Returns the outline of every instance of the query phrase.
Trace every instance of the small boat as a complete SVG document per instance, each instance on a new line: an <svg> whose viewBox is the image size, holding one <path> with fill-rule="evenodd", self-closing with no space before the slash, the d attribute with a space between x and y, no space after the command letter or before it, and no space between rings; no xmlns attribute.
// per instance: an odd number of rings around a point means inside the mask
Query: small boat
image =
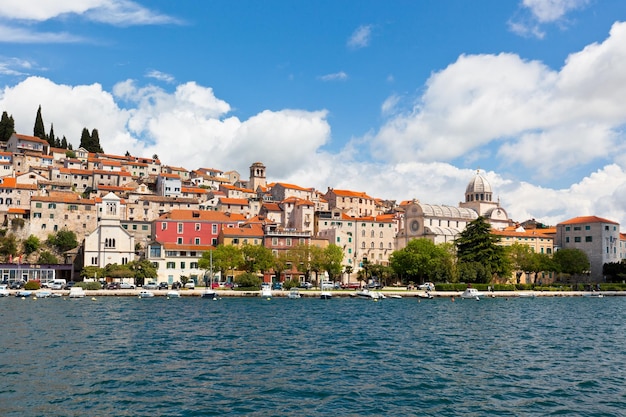
<svg viewBox="0 0 626 417"><path fill-rule="evenodd" d="M33 293L32 291L26 290L20 290L15 293L16 298L17 297L30 297Z"/></svg>
<svg viewBox="0 0 626 417"><path fill-rule="evenodd" d="M260 295L262 298L266 298L268 299L272 298L272 291L270 285L266 283L263 283L261 287Z"/></svg>
<svg viewBox="0 0 626 417"><path fill-rule="evenodd" d="M201 294L201 298L208 299L216 300L218 299L218 295L216 291L212 289L207 289L202 293Z"/></svg>
<svg viewBox="0 0 626 417"><path fill-rule="evenodd" d="M587 293L582 295L586 297L598 298L602 298L605 296L601 293L593 292L591 293Z"/></svg>
<svg viewBox="0 0 626 417"><path fill-rule="evenodd" d="M426 293L419 293L415 296L418 298L423 299L431 299L435 298L428 292L424 292Z"/></svg>
<svg viewBox="0 0 626 417"><path fill-rule="evenodd" d="M149 298L154 297L154 293L150 291L146 290L141 290L139 293L138 297L141 298Z"/></svg>
<svg viewBox="0 0 626 417"><path fill-rule="evenodd" d="M389 297L387 298L398 299L402 299L402 296L397 294L391 294L387 296Z"/></svg>
<svg viewBox="0 0 626 417"><path fill-rule="evenodd" d="M9 290L7 289L7 285L0 285L0 297L8 297L10 294Z"/></svg>
<svg viewBox="0 0 626 417"><path fill-rule="evenodd" d="M180 293L179 292L174 290L171 290L166 293L167 298L178 298L180 297Z"/></svg>
<svg viewBox="0 0 626 417"><path fill-rule="evenodd" d="M360 298L364 298L377 300L386 298L382 293L375 291L370 291L369 289L365 288L360 290L355 293L356 297Z"/></svg>
<svg viewBox="0 0 626 417"><path fill-rule="evenodd" d="M296 288L292 288L294 289L291 289L288 295L288 298L291 299L297 299L301 298L301 296L298 289Z"/></svg>
<svg viewBox="0 0 626 417"><path fill-rule="evenodd" d="M84 298L85 296L85 292L83 288L75 286L70 289L69 298Z"/></svg>
<svg viewBox="0 0 626 417"><path fill-rule="evenodd" d="M478 291L477 289L473 288L468 288L461 294L461 298L466 299L471 299L480 300L480 299L484 294Z"/></svg>
<svg viewBox="0 0 626 417"><path fill-rule="evenodd" d="M332 299L332 293L327 291L323 291L322 293L321 291L320 298L323 299Z"/></svg>
<svg viewBox="0 0 626 417"><path fill-rule="evenodd" d="M42 290L37 292L36 291L35 296L38 298L48 298L52 297L53 292L45 290Z"/></svg>
<svg viewBox="0 0 626 417"><path fill-rule="evenodd" d="M534 298L537 296L533 293L520 293L516 295L521 298Z"/></svg>

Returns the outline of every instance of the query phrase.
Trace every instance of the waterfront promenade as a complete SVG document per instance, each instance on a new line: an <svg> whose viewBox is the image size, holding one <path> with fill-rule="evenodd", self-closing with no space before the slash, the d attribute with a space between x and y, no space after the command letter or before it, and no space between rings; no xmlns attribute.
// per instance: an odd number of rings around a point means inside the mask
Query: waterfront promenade
<svg viewBox="0 0 626 417"><path fill-rule="evenodd" d="M537 297L569 297L596 296L601 295L606 297L613 296L626 296L626 291L543 291L522 290L518 291L504 291L484 292L482 298L496 298ZM138 297L142 288L135 289L101 290L85 290L85 297ZM404 298L418 297L426 294L421 290L391 289L377 290L386 296L400 296ZM219 297L260 297L260 291L232 290L225 290L217 289L216 291ZM433 291L429 293L435 298L460 298L462 291ZM194 289L182 289L177 291L181 297L200 297L205 290L203 287ZM300 289L299 294L304 298L317 298L321 297L321 291L313 289L309 290ZM357 292L353 290L332 290L333 297L355 297ZM272 296L279 298L288 296L289 290L272 290ZM149 290L157 297L167 297L168 290ZM69 296L69 290L45 290L65 297ZM10 290L10 296L15 296L19 290ZM31 297L34 297L39 290L33 290Z"/></svg>

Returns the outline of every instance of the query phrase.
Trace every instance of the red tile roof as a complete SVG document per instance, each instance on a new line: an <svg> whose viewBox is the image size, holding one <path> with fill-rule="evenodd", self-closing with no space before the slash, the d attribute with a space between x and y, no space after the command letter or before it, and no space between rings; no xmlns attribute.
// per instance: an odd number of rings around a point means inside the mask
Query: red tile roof
<svg viewBox="0 0 626 417"><path fill-rule="evenodd" d="M562 225L571 224L596 223L608 223L617 225L620 224L614 221L602 218L595 216L580 216L565 221L558 224L564 224Z"/></svg>

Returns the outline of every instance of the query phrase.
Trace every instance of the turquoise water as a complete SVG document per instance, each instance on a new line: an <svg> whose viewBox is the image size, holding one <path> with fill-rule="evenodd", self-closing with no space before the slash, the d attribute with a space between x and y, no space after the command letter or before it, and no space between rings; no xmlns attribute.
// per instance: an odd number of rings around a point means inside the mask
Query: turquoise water
<svg viewBox="0 0 626 417"><path fill-rule="evenodd" d="M104 297L95 300L1 298L0 416L281 416L536 416L555 415L578 416L626 416L626 298L564 298L457 300L388 299L380 302L357 299L272 299L228 298L223 300Z"/></svg>

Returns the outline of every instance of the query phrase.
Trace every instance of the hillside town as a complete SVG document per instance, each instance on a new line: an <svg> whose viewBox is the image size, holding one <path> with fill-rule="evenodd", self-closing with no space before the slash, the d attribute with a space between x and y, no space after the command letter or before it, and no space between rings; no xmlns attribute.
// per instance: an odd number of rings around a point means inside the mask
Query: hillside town
<svg viewBox="0 0 626 417"><path fill-rule="evenodd" d="M0 142L0 210L4 218L2 226L21 241L33 235L43 241L52 233L65 230L76 233L79 247L66 253L60 265L38 265L21 255L8 257L0 267L4 281L50 280L58 275L74 281L82 269L89 266L103 268L109 264L123 265L138 259L146 259L158 269L157 281L172 284L184 276L199 282L205 272L197 266L202 254L220 245L263 245L276 254L302 244L324 247L330 244L338 245L344 254L342 281L349 283L363 266L363 261L385 265L394 251L404 248L411 239L426 238L435 243L453 242L469 223L480 216L486 219L502 245L524 244L537 253L551 254L562 248L576 248L586 252L591 265L590 276L595 281L602 280L602 265L621 261L626 255L626 238L617 222L591 215L567 219L556 225L546 226L532 219L522 221L511 219L481 172L470 178L458 206L434 205L414 199L399 202L382 200L359 190L334 189L318 190L302 185L267 181L268 168L261 162L251 163L247 179L241 173L209 167L188 168L165 165L155 154L152 158L91 152L82 147L72 151L54 147L39 137L13 133L6 142ZM302 273L292 269L282 278L302 280Z"/></svg>

